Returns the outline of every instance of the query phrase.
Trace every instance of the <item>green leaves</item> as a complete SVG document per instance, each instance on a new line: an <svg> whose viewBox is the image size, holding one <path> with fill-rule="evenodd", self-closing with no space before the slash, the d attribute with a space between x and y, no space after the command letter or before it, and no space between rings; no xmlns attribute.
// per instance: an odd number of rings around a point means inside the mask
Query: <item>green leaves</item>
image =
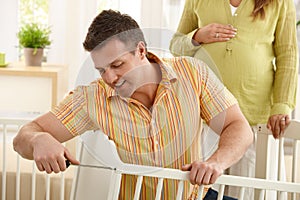
<svg viewBox="0 0 300 200"><path fill-rule="evenodd" d="M17 34L17 38L18 36L20 46L26 48L33 48L35 49L40 48L44 48L50 45L51 43L50 39L49 38L51 32L50 27L44 27L36 23L32 23L28 24L25 24L20 30Z"/></svg>
<svg viewBox="0 0 300 200"><path fill-rule="evenodd" d="M296 24L297 26L300 25L300 20L296 22L298 23Z"/></svg>

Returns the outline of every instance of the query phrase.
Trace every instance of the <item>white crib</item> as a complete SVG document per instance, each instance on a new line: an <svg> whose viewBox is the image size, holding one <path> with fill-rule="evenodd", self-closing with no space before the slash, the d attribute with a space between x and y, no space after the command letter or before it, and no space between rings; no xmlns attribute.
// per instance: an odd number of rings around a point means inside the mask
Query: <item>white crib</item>
<svg viewBox="0 0 300 200"><path fill-rule="evenodd" d="M94 161L94 165L109 167L111 169L98 169L101 171L105 170L110 171L109 183L106 179L107 188L108 192L104 199L118 199L119 190L122 174L138 175L136 186L135 195L134 199L139 199L140 190L143 179L145 176L158 178L158 183L156 193L156 200L159 200L163 185L163 179L172 179L179 180L179 188L177 192L177 200L182 199L183 181L188 181L188 172L184 172L180 170L136 165L128 164L122 162L119 157L113 142L108 140L104 134L84 134L83 140L89 154L93 156L98 162L98 163ZM255 178L251 178L223 175L217 179L216 185L220 188L219 193L218 200L222 199L224 192L226 186L236 186L240 188L239 199L243 199L244 190L246 187L257 189L258 193L258 197L254 200L261 200L266 199L265 197L266 191L278 191L279 195L283 193L300 194L300 183L280 181L270 180ZM71 198L78 200L82 198L86 193L87 186L84 188L72 188L76 190L79 189L80 191L74 191L74 196ZM77 174L78 181L86 175L83 171L83 174ZM202 197L203 186L199 188L199 197ZM292 127L296 124L300 125L300 122L293 121L291 125ZM95 185L99 178L100 177L95 177ZM89 186L93 184L89 178ZM294 198L299 200L299 196L296 198L296 194ZM94 168L96 174L98 170ZM91 179L95 174L89 177ZM77 197L81 195L81 198ZM101 187L106 187L102 185Z"/></svg>
<svg viewBox="0 0 300 200"><path fill-rule="evenodd" d="M79 157L82 163L109 167L109 169L104 169L77 167L71 167L64 173L53 175L49 175L37 171L34 163L20 158L12 149L11 141L19 127L28 121L28 119L14 119L0 118L0 134L2 138L0 145L2 151L0 161L1 167L1 194L2 200L19 199L39 199L62 199L74 199L78 200L101 199L107 199L109 200L118 199L119 190L122 174L133 174L138 176L137 181L134 199L139 199L139 194L144 175L145 176L155 177L159 179L156 192L156 199L160 199L163 183L163 179L175 179L180 180L177 195L177 199L181 199L183 182L188 180L188 172L183 172L179 170L126 164L120 160L113 142L109 141L103 134L91 134L87 133L82 136L82 141L93 141L86 144L87 148L80 144ZM296 183L296 179L292 182L278 181L254 178L249 178L223 175L217 179L217 184L219 187L219 193L218 200L222 199L226 185L236 186L240 187L240 195L239 199L243 199L243 192L246 187L258 189L259 193L257 199L261 200L265 199L266 191L273 190L282 193L289 193L293 194L293 200L300 199L300 196L295 195L296 193L300 194L300 183ZM101 155L99 150L100 146L105 149L105 153ZM299 126L300 122L293 121L291 126ZM203 191L203 187L199 187L199 197ZM94 158L87 158L88 153Z"/></svg>

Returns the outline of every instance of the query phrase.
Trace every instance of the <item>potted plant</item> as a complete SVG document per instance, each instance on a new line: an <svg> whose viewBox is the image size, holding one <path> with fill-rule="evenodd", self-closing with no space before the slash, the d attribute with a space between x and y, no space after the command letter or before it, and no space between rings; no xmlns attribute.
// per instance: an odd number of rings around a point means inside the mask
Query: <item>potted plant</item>
<svg viewBox="0 0 300 200"><path fill-rule="evenodd" d="M23 26L22 26L17 34L18 40L19 38L19 43L20 47L24 48L24 52L25 64L27 66L41 66L42 61L43 57L44 48L50 45L51 43L50 39L49 38L51 32L50 27L45 27L39 24L35 23L30 23Z"/></svg>

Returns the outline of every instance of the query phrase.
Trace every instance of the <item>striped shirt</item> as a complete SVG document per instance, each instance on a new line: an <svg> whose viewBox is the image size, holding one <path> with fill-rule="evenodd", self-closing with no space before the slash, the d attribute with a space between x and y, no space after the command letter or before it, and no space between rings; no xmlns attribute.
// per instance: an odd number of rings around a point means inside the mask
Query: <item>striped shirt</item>
<svg viewBox="0 0 300 200"><path fill-rule="evenodd" d="M235 99L214 75L204 63L193 58L185 57L160 59L153 54L148 53L148 59L159 64L162 74L162 79L158 87L153 106L149 109L135 99L121 97L101 79L97 80L86 86L79 86L66 97L61 104L52 110L57 117L73 135L78 135L83 133L88 130L100 130L115 142L119 154L123 162L142 165L156 166L179 169L184 165L196 160L201 160L200 139L202 120L208 121L229 107L237 103ZM120 194L120 199L133 199L136 176L124 175L122 179ZM143 182L141 193L141 199L155 199L155 186L158 180L154 178L146 178ZM163 190L163 199L167 200L176 199L176 193L177 187L174 181L165 180ZM189 195L189 184L187 183L184 190L185 200Z"/></svg>

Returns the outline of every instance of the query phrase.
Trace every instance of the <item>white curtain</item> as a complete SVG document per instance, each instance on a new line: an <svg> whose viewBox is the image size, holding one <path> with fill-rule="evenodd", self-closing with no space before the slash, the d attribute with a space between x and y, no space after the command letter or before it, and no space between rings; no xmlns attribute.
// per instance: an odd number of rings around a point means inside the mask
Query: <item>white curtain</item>
<svg viewBox="0 0 300 200"><path fill-rule="evenodd" d="M73 88L80 67L88 55L84 50L82 44L84 40L89 26L93 19L97 13L97 0L90 0L86 1L78 0L49 0L49 23L51 27L52 31L51 40L52 38L52 43L48 53L48 63L58 63L67 64L69 71L69 88Z"/></svg>
<svg viewBox="0 0 300 200"><path fill-rule="evenodd" d="M8 62L12 62L17 60L18 58L18 47L17 49L18 43L17 37L16 35L18 31L17 20L18 22L18 10L16 9L18 6L18 0L0 0L0 52L2 52L6 53L6 61Z"/></svg>

